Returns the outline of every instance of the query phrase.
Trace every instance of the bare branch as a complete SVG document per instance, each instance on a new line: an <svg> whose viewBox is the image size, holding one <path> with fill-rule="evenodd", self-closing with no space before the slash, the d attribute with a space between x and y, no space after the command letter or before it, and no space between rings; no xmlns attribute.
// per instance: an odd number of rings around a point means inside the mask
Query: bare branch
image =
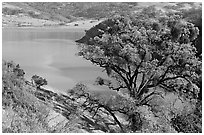
<svg viewBox="0 0 204 135"><path fill-rule="evenodd" d="M159 82L158 81L157 86L160 82L161 81L164 79L169 70L171 66L167 67L167 68L165 72L161 77L160 75L161 78Z"/></svg>
<svg viewBox="0 0 204 135"><path fill-rule="evenodd" d="M123 73L121 73L114 67L111 68L122 78L126 85L129 91L131 91L131 89L130 85L128 81L122 74Z"/></svg>
<svg viewBox="0 0 204 135"><path fill-rule="evenodd" d="M174 91L174 92L178 91L173 87L171 87L163 83L161 83L158 85L166 90L168 90L170 92Z"/></svg>
<svg viewBox="0 0 204 135"><path fill-rule="evenodd" d="M190 81L186 78L184 77L186 76L179 75L178 76L172 77L168 77L160 81L160 83L170 80L174 80L178 78L182 78L186 80L186 81Z"/></svg>
<svg viewBox="0 0 204 135"><path fill-rule="evenodd" d="M141 82L139 89L137 91L137 96L139 97L143 94L144 88L148 86L147 84L149 83L154 76L156 74L152 74L149 79L148 78L145 82L143 81L145 83L142 84Z"/></svg>
<svg viewBox="0 0 204 135"><path fill-rule="evenodd" d="M143 85L143 84L145 80L145 73L143 73L142 76L142 80L138 89L139 91Z"/></svg>

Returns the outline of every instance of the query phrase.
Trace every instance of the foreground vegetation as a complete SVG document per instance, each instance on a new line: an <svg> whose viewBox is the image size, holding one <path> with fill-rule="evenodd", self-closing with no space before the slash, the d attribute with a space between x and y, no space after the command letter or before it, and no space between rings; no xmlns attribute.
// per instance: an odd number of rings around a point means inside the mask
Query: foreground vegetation
<svg viewBox="0 0 204 135"><path fill-rule="evenodd" d="M117 111L117 107L125 103L134 104L121 95L115 95L108 98L104 97L100 94L89 93L87 87L82 84L77 84L76 87L71 90L65 95L47 90L42 88L37 85L34 86L32 83L24 79L24 72L19 66L12 62L7 62L3 61L2 66L2 98L3 118L2 129L3 133L25 133L44 132L49 133L53 132L57 133L74 132L78 133L81 132L201 132L201 119L202 115L201 108L201 102L197 102L196 106L189 106L189 104L183 104L183 109L179 110L175 106L175 102L181 99L165 102L163 98L151 100L152 107L144 106L137 107L136 119L138 123L132 126L127 116L123 115L123 109ZM58 115L52 116L53 110ZM60 116L61 122L55 118ZM135 126L138 130L132 131ZM44 82L44 78L38 77L40 79ZM49 124L55 122L56 119L58 122L54 124ZM139 117L141 120L138 121Z"/></svg>
<svg viewBox="0 0 204 135"><path fill-rule="evenodd" d="M4 113L2 114L8 114L8 116L3 115L3 119L5 116L5 123L2 123L2 131L5 132L19 132L17 133L24 132L47 132L49 131L47 123L46 124L45 119L47 116L50 108L46 105L41 102L35 97L33 93L36 90L32 87L28 87L30 86L25 85L24 72L20 67L19 65L15 65L13 62L7 62L3 61L2 64L2 106Z"/></svg>

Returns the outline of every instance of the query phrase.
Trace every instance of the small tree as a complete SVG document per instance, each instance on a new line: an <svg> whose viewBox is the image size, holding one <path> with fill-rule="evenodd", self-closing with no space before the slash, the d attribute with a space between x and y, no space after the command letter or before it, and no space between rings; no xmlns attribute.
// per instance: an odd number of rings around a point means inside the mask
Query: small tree
<svg viewBox="0 0 204 135"><path fill-rule="evenodd" d="M15 72L18 77L22 77L23 78L25 74L24 70L20 68L19 64L17 64L15 68L14 67L13 72Z"/></svg>
<svg viewBox="0 0 204 135"><path fill-rule="evenodd" d="M155 19L142 17L139 14L138 16L129 18L130 17L117 16L113 19L109 19L90 29L83 38L77 41L80 50L79 55L92 62L92 63L105 69L111 80L107 81L102 81L102 79L97 79L101 82L97 84L108 86L110 89L118 91L127 90L128 98L126 99L135 103L130 106L136 106L149 105L148 102L156 95L162 95L158 90L162 89L169 92L176 92L183 96L190 98L196 98L199 91L199 88L194 84L198 81L201 70L201 61L195 56L196 52L196 48L191 44L196 38L199 31L193 24L181 20L179 16L171 16L169 17L165 16L159 17ZM133 108L129 106L130 110L134 112Z"/></svg>
<svg viewBox="0 0 204 135"><path fill-rule="evenodd" d="M40 86L47 85L47 80L39 76L35 75L33 75L31 80L33 84L37 86L37 88L40 88Z"/></svg>

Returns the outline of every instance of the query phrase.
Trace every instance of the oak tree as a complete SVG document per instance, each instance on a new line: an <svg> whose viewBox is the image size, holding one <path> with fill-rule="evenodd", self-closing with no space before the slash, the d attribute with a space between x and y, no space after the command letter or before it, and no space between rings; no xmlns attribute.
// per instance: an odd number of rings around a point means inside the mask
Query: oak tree
<svg viewBox="0 0 204 135"><path fill-rule="evenodd" d="M197 72L201 72L201 61L195 56L196 52L196 48L190 44L195 40L199 31L193 24L178 19L180 18L172 17L160 18L157 20L149 20L145 19L137 20L137 24L130 19L122 16L119 16L112 19L109 19L96 26L88 31L86 36L77 41L80 50L79 55L97 65L105 69L110 78L115 79L116 83L114 84L110 82L103 85L106 85L113 90L127 89L129 96L141 102L151 95L156 94L155 90L146 96L143 95L150 89L159 86L171 91L182 92L179 88L183 85L191 87L188 91L191 92L196 89L194 83L199 77ZM184 82L186 83L179 83Z"/></svg>
<svg viewBox="0 0 204 135"><path fill-rule="evenodd" d="M199 32L198 28L192 24L181 19L180 16L164 16L153 18L142 17L142 19L140 14L139 16L128 17L122 16L115 16L114 18L106 20L87 31L85 36L76 42L78 42L79 51L79 55L105 70L110 79L97 78L98 84L107 86L112 90L118 91L123 99L117 107L112 107L112 110L120 111L130 116L130 121L133 121L131 125L134 125L136 121L134 120L135 116L134 112L137 106L148 105L149 101L156 95L162 96L161 90L170 92L174 92L179 94L187 99L196 99L200 90L196 84L199 79L201 71L201 63L200 59L196 57L196 49L191 43L196 39Z"/></svg>

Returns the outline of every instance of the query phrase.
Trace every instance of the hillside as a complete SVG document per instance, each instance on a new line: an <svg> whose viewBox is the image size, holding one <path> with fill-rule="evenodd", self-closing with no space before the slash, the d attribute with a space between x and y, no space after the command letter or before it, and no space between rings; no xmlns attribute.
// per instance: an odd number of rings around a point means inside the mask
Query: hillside
<svg viewBox="0 0 204 135"><path fill-rule="evenodd" d="M83 113L77 114L76 112L77 102L73 102L73 99L68 96L58 93L53 92L42 88L38 88L28 81L23 78L25 73L19 66L12 62L3 61L2 64L2 119L2 132L5 133L53 133L57 132L58 133L75 132L79 133L88 132L79 124L87 121L82 119L84 116L88 120L88 116ZM94 132L103 132L101 131L93 131Z"/></svg>
<svg viewBox="0 0 204 135"><path fill-rule="evenodd" d="M64 2L60 3L54 2L56 3L48 2L50 3L38 2L22 2L20 3L14 2L10 3L3 3L3 10L2 8L3 16L3 24L8 25L6 24L10 25L19 26L44 26L63 25L70 22L82 20L88 20L92 19L93 20L97 20L103 18L109 17L117 13L129 12L129 10L132 4L120 3L87 3L89 2L83 3L66 3Z"/></svg>
<svg viewBox="0 0 204 135"><path fill-rule="evenodd" d="M181 10L187 10L191 8L201 8L201 3L170 3L154 2L150 3L134 2L136 3L130 2L92 2L46 2L6 2L2 4L2 12L3 26L16 26L20 27L31 26L49 26L64 25L70 22L82 20L99 20L104 18L108 18L117 14L131 14L141 10L149 6L155 6L158 10L175 12Z"/></svg>

